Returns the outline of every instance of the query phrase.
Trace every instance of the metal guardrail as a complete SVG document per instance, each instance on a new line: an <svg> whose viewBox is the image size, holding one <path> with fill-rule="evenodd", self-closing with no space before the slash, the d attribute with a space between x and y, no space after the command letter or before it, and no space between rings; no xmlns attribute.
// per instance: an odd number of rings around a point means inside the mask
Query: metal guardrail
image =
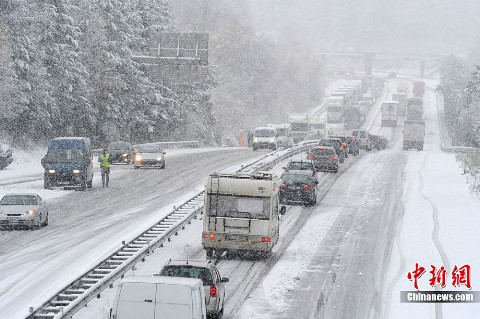
<svg viewBox="0 0 480 319"><path fill-rule="evenodd" d="M163 246L164 241L170 241L170 237L178 234L179 230L184 228L203 211L204 190L188 200L134 239L127 243L122 243L122 247L65 287L36 310L32 309L27 319L35 319L46 318L51 319L70 318L92 299L99 295L103 290L112 285L115 280L123 277L125 273L151 253L157 248ZM304 151L309 148L311 144L301 144L286 150L277 150L240 168L237 172L253 173L257 171L267 170L279 162Z"/></svg>

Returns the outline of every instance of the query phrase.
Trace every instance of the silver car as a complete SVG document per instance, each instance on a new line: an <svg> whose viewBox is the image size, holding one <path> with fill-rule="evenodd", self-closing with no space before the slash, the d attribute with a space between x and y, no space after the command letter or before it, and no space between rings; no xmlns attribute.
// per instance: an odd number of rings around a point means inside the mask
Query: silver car
<svg viewBox="0 0 480 319"><path fill-rule="evenodd" d="M4 228L7 227L12 227L23 226L33 228L39 228L48 225L48 209L45 201L37 194L23 193L19 193L15 194L8 194L3 197L0 202L0 227Z"/></svg>
<svg viewBox="0 0 480 319"><path fill-rule="evenodd" d="M227 278L222 278L218 270L211 260L203 261L179 260L170 260L161 270L159 274L161 276L184 277L202 279L204 287L207 309L207 313L210 317L221 318L224 310L225 290L224 284L230 280Z"/></svg>
<svg viewBox="0 0 480 319"><path fill-rule="evenodd" d="M154 145L138 145L134 147L135 154L134 163L134 168L146 167L159 168L165 169L165 156L166 152L162 150L160 146Z"/></svg>

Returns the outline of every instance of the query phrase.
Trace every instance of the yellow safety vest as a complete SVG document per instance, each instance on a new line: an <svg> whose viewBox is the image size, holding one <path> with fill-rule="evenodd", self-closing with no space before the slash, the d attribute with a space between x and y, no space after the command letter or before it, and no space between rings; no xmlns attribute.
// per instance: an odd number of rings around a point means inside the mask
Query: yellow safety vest
<svg viewBox="0 0 480 319"><path fill-rule="evenodd" d="M100 154L101 162L101 167L109 168L110 167L110 163L109 160L110 154L106 153L108 154L103 155L105 154Z"/></svg>

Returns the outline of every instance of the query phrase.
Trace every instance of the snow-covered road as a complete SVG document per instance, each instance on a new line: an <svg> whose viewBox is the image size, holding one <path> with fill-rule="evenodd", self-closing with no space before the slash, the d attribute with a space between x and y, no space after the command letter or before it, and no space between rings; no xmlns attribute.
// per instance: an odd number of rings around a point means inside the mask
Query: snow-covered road
<svg viewBox="0 0 480 319"><path fill-rule="evenodd" d="M246 319L263 318L478 318L480 304L422 304L400 303L400 291L415 290L406 276L418 262L428 270L420 282L420 291L432 290L428 283L430 265L445 266L450 275L454 265L470 265L472 270L472 290L480 290L480 252L476 246L480 224L480 199L470 192L453 154L441 152L436 93L428 90L425 96L426 143L424 152L402 151L402 120L397 128L381 128L379 111L369 121L369 131L389 137L390 150L362 152L360 157L348 157L339 174L321 173L319 203L312 207L290 206L281 223L281 239L270 259L264 261L222 260L218 265L221 275L230 278L227 288L225 318ZM65 281L71 280L97 260L151 223L171 205L202 187L205 176L220 167L225 167L259 155L248 151L226 149L221 151L178 158L163 171L132 171L119 166L111 188L107 191L97 187L85 193L72 192L50 201L54 216L49 227L35 232L1 232L0 237L0 274L0 318L19 318L43 295L48 296ZM205 258L200 239L202 220L197 220L126 275L153 275L170 258L185 258L187 252L193 258ZM73 317L77 319L103 319L107 317L116 289L108 289ZM385 97L390 97L402 79L390 80ZM79 256L91 256L90 263L78 265ZM467 290L464 286L454 288L448 280L446 290ZM273 169L280 174L283 162Z"/></svg>

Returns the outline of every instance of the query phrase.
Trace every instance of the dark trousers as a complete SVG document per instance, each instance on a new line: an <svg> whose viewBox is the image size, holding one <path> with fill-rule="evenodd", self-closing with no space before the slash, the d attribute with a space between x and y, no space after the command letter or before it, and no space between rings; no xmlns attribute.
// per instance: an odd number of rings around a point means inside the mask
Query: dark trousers
<svg viewBox="0 0 480 319"><path fill-rule="evenodd" d="M108 187L109 181L110 168L102 167L101 167L102 185Z"/></svg>

